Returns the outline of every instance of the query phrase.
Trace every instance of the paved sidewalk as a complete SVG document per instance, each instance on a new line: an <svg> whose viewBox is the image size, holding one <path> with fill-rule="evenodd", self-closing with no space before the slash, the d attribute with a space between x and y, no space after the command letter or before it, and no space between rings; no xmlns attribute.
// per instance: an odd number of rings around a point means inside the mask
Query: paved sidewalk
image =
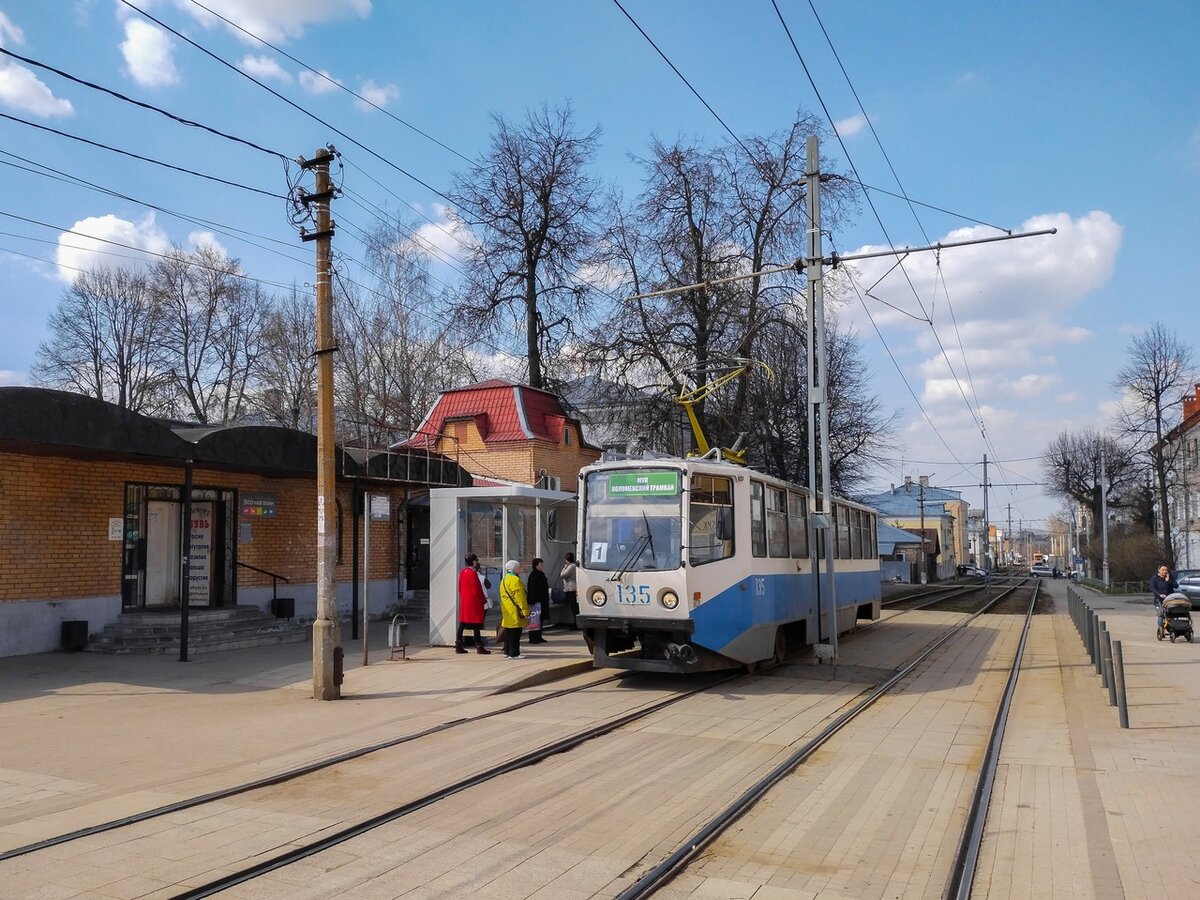
<svg viewBox="0 0 1200 900"><path fill-rule="evenodd" d="M548 644L522 648L527 659L507 661L502 653L458 655L453 648L410 646L407 659L388 660L386 623L376 623L370 631L370 665L363 668L361 643L343 638L346 668L341 701L312 700L312 643L207 653L181 664L176 657L56 653L0 658L0 850L263 776L466 714L480 704L505 705L493 694L541 683L592 671L590 656L578 631L547 631Z"/></svg>
<svg viewBox="0 0 1200 900"><path fill-rule="evenodd" d="M1200 754L1200 643L1156 641L1154 611L1147 596L1111 597L1080 587L1074 588L1098 614L1124 650L1130 729L1123 728L1068 613L1067 583L1043 580L1043 590L1055 597L1055 613L1035 618L1004 743L973 896L993 898L1189 898L1200 896L1200 874L1187 847L1200 823L1194 798L1200 795L1200 779L1195 762Z"/></svg>

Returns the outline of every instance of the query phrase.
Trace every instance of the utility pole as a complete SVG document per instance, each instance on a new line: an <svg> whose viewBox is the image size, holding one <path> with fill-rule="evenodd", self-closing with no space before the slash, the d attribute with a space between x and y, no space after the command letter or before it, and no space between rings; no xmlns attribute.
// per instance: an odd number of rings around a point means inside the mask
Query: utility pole
<svg viewBox="0 0 1200 900"><path fill-rule="evenodd" d="M315 191L310 194L302 194L301 199L306 205L315 204L315 232L302 234L302 241L316 241L316 332L318 429L317 434L317 617L313 624L313 699L332 700L340 698L342 661L334 575L336 562L336 476L334 459L333 354L337 350L333 330L331 267L331 244L334 228L330 213L330 202L334 195L328 169L337 151L330 145L316 151L314 159L301 162L302 168L315 170Z"/></svg>
<svg viewBox="0 0 1200 900"><path fill-rule="evenodd" d="M989 486L987 471L988 464L987 453L983 454L983 531L985 550L983 563L985 568L990 571L996 567L994 561L988 562L991 555L990 526L989 519Z"/></svg>
<svg viewBox="0 0 1200 900"><path fill-rule="evenodd" d="M837 536L830 471L829 421L826 397L828 382L823 292L823 264L820 201L820 173L819 144L816 135L807 137L807 164L806 179L808 222L807 256L803 266L806 277L807 334L809 355L808 414L809 451L808 469L811 494L818 505L817 514L809 518L814 534L809 536L815 574L820 569L815 549L819 543L812 539L819 530L824 533L825 581L817 577L819 623L821 601L825 598L828 611L828 628L821 641L813 646L817 658L827 658L836 666L838 657L838 630L835 581L833 574L833 542ZM818 437L820 444L820 494L817 488Z"/></svg>
<svg viewBox="0 0 1200 900"><path fill-rule="evenodd" d="M928 483L928 476L923 475L919 477L919 486L918 499L920 514L921 552L919 575L919 582L923 585L928 584L928 555L926 549L925 524L924 497L926 487Z"/></svg>
<svg viewBox="0 0 1200 900"><path fill-rule="evenodd" d="M1107 479L1105 446L1103 438L1101 438L1100 447L1100 477L1102 529L1102 568L1103 584L1106 590L1110 587L1110 580L1108 534L1107 499Z"/></svg>
<svg viewBox="0 0 1200 900"><path fill-rule="evenodd" d="M1009 549L1007 563L1011 564L1013 561L1012 557L1014 544L1013 541L1013 534L1011 522L1011 503L1006 505L1007 517L1006 537L1007 537Z"/></svg>

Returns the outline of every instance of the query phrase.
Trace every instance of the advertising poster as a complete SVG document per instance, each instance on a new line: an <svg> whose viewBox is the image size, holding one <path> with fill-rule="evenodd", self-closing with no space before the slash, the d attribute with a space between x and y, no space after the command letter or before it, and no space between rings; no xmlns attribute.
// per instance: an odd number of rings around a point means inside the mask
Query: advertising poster
<svg viewBox="0 0 1200 900"><path fill-rule="evenodd" d="M210 605L213 540L213 502L194 502L191 511L189 555L188 606L206 606Z"/></svg>

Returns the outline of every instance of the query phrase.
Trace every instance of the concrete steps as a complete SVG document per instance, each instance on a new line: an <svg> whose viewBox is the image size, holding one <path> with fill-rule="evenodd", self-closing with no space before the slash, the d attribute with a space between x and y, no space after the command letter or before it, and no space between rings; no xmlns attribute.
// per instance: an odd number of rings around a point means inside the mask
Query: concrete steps
<svg viewBox="0 0 1200 900"><path fill-rule="evenodd" d="M221 609L193 609L189 611L188 653L201 653L308 641L312 629L291 621L278 619L255 607L234 607ZM116 623L108 624L102 633L90 636L85 651L115 654L162 654L178 652L180 645L179 611L123 613Z"/></svg>

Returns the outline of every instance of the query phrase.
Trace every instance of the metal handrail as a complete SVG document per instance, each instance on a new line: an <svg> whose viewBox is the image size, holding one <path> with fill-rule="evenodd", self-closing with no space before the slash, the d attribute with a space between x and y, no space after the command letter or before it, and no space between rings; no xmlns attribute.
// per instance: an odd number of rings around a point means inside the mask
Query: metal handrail
<svg viewBox="0 0 1200 900"><path fill-rule="evenodd" d="M277 580L281 580L287 583L291 583L287 577L243 562L239 560L235 565L263 574L267 575L272 578L272 599L277 600Z"/></svg>

